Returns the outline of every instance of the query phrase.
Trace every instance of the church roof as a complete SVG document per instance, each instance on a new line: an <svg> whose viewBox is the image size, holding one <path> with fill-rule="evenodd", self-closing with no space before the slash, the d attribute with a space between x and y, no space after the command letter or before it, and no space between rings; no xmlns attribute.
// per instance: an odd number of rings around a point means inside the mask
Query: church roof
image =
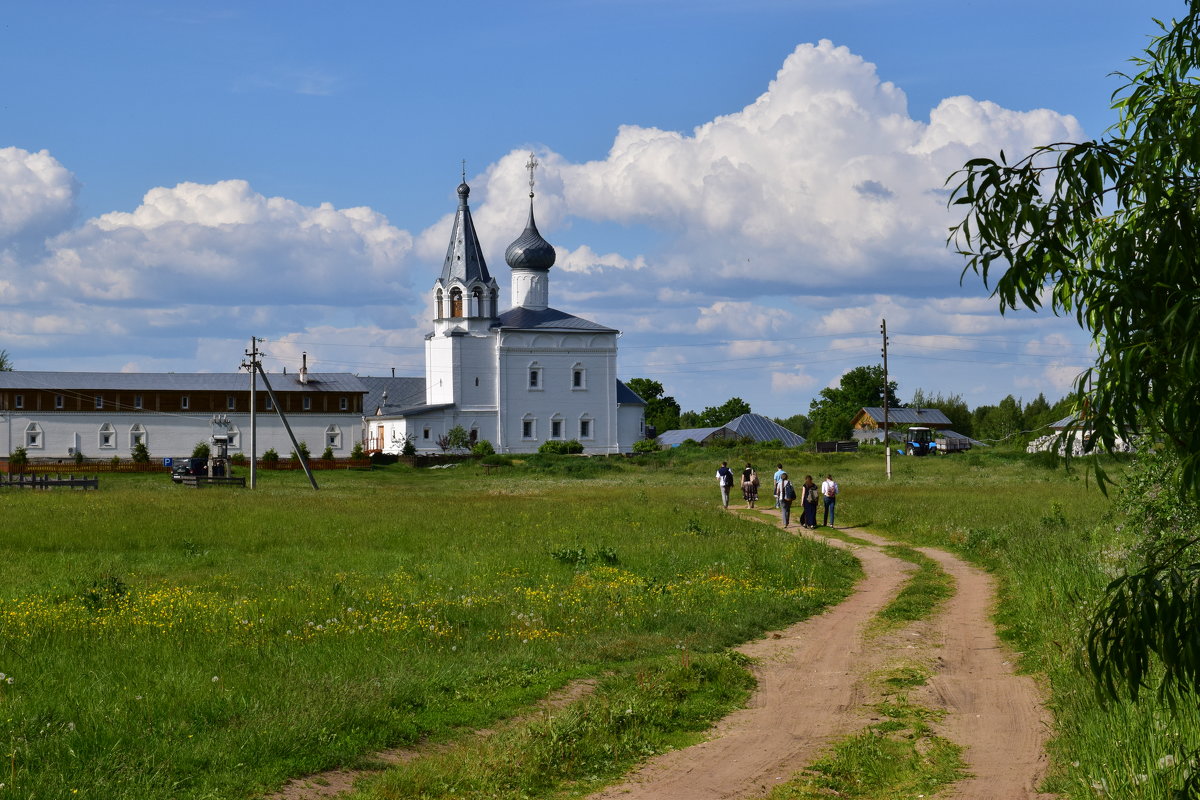
<svg viewBox="0 0 1200 800"><path fill-rule="evenodd" d="M464 283L478 281L489 283L491 279L473 223L468 204L469 186L464 182L458 186L459 205L455 217L449 244L440 279L443 285L449 284L454 278Z"/></svg>
<svg viewBox="0 0 1200 800"><path fill-rule="evenodd" d="M393 414L400 410L423 404L425 400L425 379L421 377L371 377L359 377L360 382L366 387L367 393L363 401L363 414L369 417L378 413L385 415Z"/></svg>
<svg viewBox="0 0 1200 800"><path fill-rule="evenodd" d="M638 395L624 383L618 379L617 382L617 403L623 405L646 405L646 401Z"/></svg>
<svg viewBox="0 0 1200 800"><path fill-rule="evenodd" d="M563 330L605 332L617 333L615 330L553 308L535 309L516 307L500 314L494 326L507 329L538 330Z"/></svg>

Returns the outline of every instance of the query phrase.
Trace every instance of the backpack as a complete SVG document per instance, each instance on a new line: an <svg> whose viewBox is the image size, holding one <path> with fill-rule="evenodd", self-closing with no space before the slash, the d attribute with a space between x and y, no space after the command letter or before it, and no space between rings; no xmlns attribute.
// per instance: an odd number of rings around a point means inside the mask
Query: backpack
<svg viewBox="0 0 1200 800"><path fill-rule="evenodd" d="M794 486L789 481L784 488L784 499L788 501L794 501L796 498L796 494Z"/></svg>

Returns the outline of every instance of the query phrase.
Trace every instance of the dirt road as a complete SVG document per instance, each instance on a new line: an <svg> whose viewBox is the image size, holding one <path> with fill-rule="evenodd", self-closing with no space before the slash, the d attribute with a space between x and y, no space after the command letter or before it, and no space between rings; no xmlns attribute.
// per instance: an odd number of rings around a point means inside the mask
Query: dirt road
<svg viewBox="0 0 1200 800"><path fill-rule="evenodd" d="M865 576L850 598L825 613L738 649L760 660L755 672L760 685L750 705L721 721L707 742L652 759L623 783L592 796L592 800L655 800L757 797L812 762L833 741L866 725L864 705L870 692L864 677L890 662L924 660L936 672L928 684L911 695L918 703L947 711L938 733L963 746L971 777L954 786L948 796L973 800L1014 800L1051 797L1036 792L1047 765L1043 747L1050 722L1033 679L1014 675L1012 662L998 639L988 614L995 600L992 578L947 552L923 549L956 579L956 593L936 618L864 644L863 633L868 621L895 595L911 566L877 548L887 542L860 530L844 530L874 546L854 546L830 538L829 545L851 549L864 565Z"/></svg>
<svg viewBox="0 0 1200 800"><path fill-rule="evenodd" d="M948 553L932 549L922 550L955 579L955 594L937 616L888 635L864 638L868 622L894 597L913 567L881 550L886 541L858 529L842 529L870 545L852 545L819 536L832 546L850 549L862 562L865 575L851 596L825 613L738 648L756 660L757 690L748 706L724 718L702 744L653 758L621 783L591 796L591 800L695 800L759 797L812 762L834 741L866 726L873 692L866 676L891 664L922 662L934 673L927 685L911 691L910 698L922 705L947 711L938 733L962 746L970 775L942 796L974 800L1044 800L1051 797L1036 792L1047 765L1044 748L1050 720L1033 679L1015 675L1011 658L999 641L989 615L995 599L992 577ZM268 800L313 800L343 794L363 772L337 771L294 781ZM420 748L376 754L384 763L399 763L422 755Z"/></svg>

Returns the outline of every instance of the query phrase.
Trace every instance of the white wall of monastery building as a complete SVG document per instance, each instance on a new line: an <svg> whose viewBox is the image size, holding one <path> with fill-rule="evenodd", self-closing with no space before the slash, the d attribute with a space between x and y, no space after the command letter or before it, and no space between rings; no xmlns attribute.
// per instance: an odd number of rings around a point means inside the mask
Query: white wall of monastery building
<svg viewBox="0 0 1200 800"><path fill-rule="evenodd" d="M0 433L4 438L4 453L11 453L16 447L25 447L30 458L70 458L78 451L87 459L129 458L137 437L142 435L152 458L190 456L197 442L208 443L211 432L211 414L108 413L56 413L51 411L33 415L9 412ZM328 445L332 447L335 457L346 458L362 433L360 414L317 414L304 416L290 415L289 420L297 440L306 443L312 456L318 457ZM277 414L260 413L257 417L257 451L260 458L266 450L273 449L286 459L294 448ZM227 413L235 438L230 452L250 453L250 422L248 413Z"/></svg>

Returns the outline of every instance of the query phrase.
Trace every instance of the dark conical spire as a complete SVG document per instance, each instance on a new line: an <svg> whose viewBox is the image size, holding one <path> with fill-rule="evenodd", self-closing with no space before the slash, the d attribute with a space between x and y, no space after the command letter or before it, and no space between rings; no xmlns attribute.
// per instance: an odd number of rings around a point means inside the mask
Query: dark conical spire
<svg viewBox="0 0 1200 800"><path fill-rule="evenodd" d="M455 277L464 283L479 281L486 283L491 280L473 223L468 203L470 188L464 181L457 188L459 203L441 276L442 284L447 285Z"/></svg>

